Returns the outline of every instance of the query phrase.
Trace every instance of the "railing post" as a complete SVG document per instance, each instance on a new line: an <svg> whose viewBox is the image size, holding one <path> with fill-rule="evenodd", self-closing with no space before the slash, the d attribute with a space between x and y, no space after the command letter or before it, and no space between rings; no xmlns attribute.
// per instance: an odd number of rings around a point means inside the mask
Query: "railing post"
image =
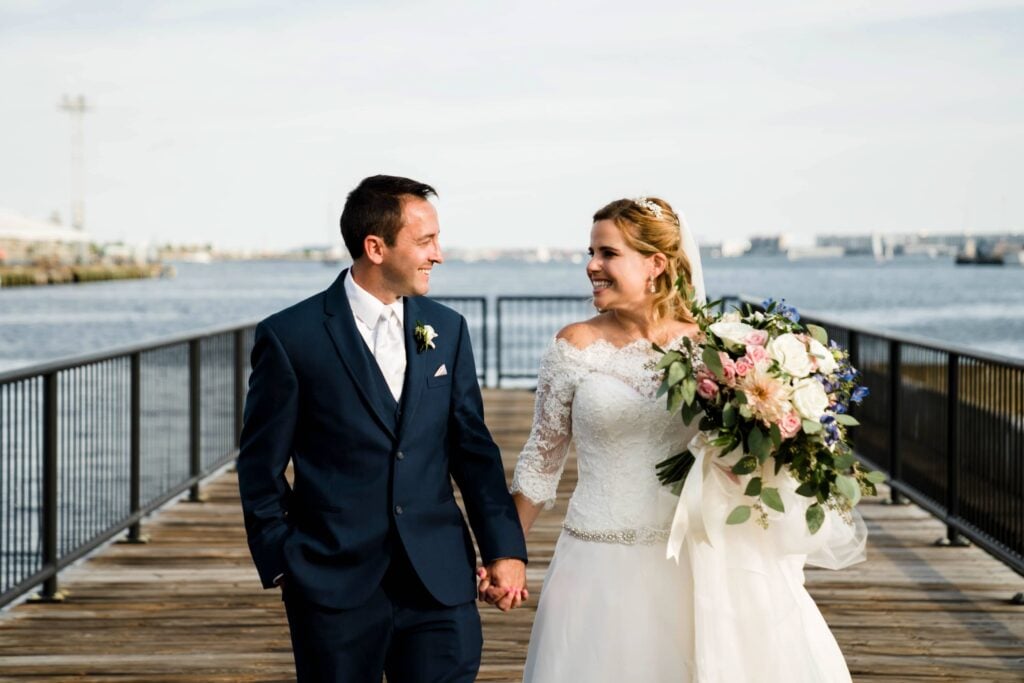
<svg viewBox="0 0 1024 683"><path fill-rule="evenodd" d="M902 417L901 404L901 346L899 341L889 340L889 358L890 374L889 378L890 390L890 481L898 485L902 482L902 460L900 450L901 421ZM901 505L909 503L895 486L890 486L891 495L889 503L896 505Z"/></svg>
<svg viewBox="0 0 1024 683"><path fill-rule="evenodd" d="M495 350L496 358L496 384L497 388L501 388L502 370L502 298L499 296L496 301L496 346Z"/></svg>
<svg viewBox="0 0 1024 683"><path fill-rule="evenodd" d="M483 321L482 326L482 346L483 380L482 384L484 388L488 388L488 372L489 368L488 349L488 302L487 297L481 297L482 309L482 317Z"/></svg>
<svg viewBox="0 0 1024 683"><path fill-rule="evenodd" d="M130 363L130 510L133 515L138 513L141 509L141 353L136 352L131 354ZM141 520L136 520L129 528L125 543L148 543L148 538L141 533Z"/></svg>
<svg viewBox="0 0 1024 683"><path fill-rule="evenodd" d="M202 472L201 453L201 346L200 339L192 339L189 343L189 429L190 477L198 477ZM203 498L200 490L200 485L197 480L190 488L189 502L202 502Z"/></svg>
<svg viewBox="0 0 1024 683"><path fill-rule="evenodd" d="M959 363L960 357L958 353L950 352L947 359L947 413L946 417L947 455L946 507L947 533L946 537L938 540L935 545L964 547L970 544L950 522L960 519L960 480L958 444L959 406Z"/></svg>
<svg viewBox="0 0 1024 683"><path fill-rule="evenodd" d="M246 356L244 347L245 335L245 328L234 330L234 432L236 449L240 446L240 438L243 422L243 411L246 392L245 381Z"/></svg>
<svg viewBox="0 0 1024 683"><path fill-rule="evenodd" d="M43 443L42 520L42 567L52 571L51 575L44 580L41 591L34 597L34 601L47 602L58 602L63 600L64 596L58 589L58 442L59 438L58 425L58 377L56 372L51 372L44 375L43 398Z"/></svg>

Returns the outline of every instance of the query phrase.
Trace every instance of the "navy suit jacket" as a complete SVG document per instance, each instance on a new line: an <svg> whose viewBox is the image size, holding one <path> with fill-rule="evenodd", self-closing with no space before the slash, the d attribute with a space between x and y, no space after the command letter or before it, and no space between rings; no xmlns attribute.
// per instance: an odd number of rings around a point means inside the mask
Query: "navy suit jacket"
<svg viewBox="0 0 1024 683"><path fill-rule="evenodd" d="M463 316L427 298L404 298L404 324L407 365L401 401L396 403L371 353L357 329L343 284L345 272L328 289L264 320L257 326L237 469L249 546L264 588L282 573L289 587L315 603L337 609L353 608L365 602L380 584L399 542L426 588L443 605L457 605L476 597L475 558L471 537L454 498L452 478L459 487L484 563L505 557L526 558L525 541L505 479L499 451L484 423L482 401L467 327ZM435 349L419 350L413 334L417 321L435 327ZM294 485L290 487L284 475L290 460L294 467ZM448 374L435 376L443 364Z"/></svg>

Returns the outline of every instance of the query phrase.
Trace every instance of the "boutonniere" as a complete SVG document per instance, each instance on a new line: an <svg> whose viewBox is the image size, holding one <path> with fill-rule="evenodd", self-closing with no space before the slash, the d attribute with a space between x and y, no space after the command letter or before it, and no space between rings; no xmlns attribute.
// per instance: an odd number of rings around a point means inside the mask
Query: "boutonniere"
<svg viewBox="0 0 1024 683"><path fill-rule="evenodd" d="M418 352L422 352L428 349L434 349L435 345L433 340L437 338L438 334L431 325L425 324L417 320L414 331L414 336L417 343Z"/></svg>

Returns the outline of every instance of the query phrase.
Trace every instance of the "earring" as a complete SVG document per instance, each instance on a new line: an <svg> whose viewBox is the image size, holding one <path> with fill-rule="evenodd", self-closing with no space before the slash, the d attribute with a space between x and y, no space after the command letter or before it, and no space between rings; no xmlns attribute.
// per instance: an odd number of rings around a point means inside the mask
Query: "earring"
<svg viewBox="0 0 1024 683"><path fill-rule="evenodd" d="M657 292L656 288L654 278L652 275L649 279L649 292L653 294Z"/></svg>

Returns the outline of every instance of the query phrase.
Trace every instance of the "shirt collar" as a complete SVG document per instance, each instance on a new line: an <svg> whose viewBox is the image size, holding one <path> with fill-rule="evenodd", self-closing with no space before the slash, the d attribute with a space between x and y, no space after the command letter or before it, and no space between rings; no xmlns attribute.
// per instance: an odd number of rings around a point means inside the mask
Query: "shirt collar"
<svg viewBox="0 0 1024 683"><path fill-rule="evenodd" d="M400 324L404 325L404 308L402 298L390 305L386 305L359 285L354 279L350 268L344 281L344 288L354 315L371 329L375 327L384 309L391 308L395 313Z"/></svg>

